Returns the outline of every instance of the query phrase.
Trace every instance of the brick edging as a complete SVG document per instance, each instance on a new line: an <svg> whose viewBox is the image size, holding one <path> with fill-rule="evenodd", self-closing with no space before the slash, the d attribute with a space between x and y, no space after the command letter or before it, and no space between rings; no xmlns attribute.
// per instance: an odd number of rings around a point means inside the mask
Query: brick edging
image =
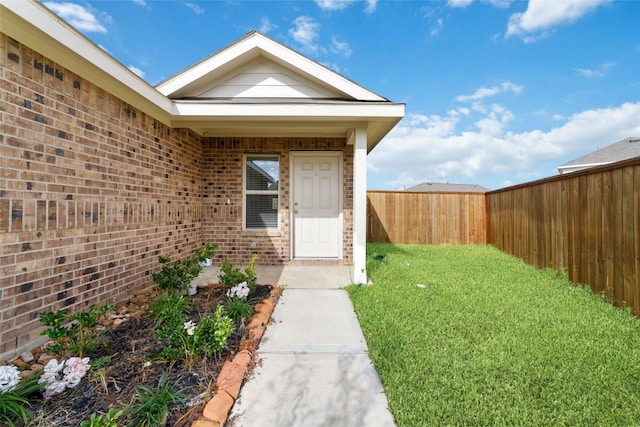
<svg viewBox="0 0 640 427"><path fill-rule="evenodd" d="M217 391L205 406L201 417L192 423L190 427L220 427L226 421L231 409L237 398L244 379L251 369L255 351L260 342L279 296L281 292L280 288L274 286L271 291L270 296L255 306L255 313L251 318L247 326L247 337L242 339L239 344L239 350L232 360L225 362L216 380Z"/></svg>

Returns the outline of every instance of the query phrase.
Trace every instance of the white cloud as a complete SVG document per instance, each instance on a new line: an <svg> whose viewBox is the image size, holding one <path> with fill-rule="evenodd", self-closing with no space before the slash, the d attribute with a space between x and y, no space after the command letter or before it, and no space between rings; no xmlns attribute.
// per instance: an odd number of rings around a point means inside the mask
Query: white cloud
<svg viewBox="0 0 640 427"><path fill-rule="evenodd" d="M438 35L443 28L444 24L443 25L443 20L444 19L441 18L437 19L435 24L432 27L430 31L430 35L433 36L434 36Z"/></svg>
<svg viewBox="0 0 640 427"><path fill-rule="evenodd" d="M602 77L606 75L609 69L616 65L613 63L604 63L594 69L578 69L576 70L579 75L583 77L589 78L593 78Z"/></svg>
<svg viewBox="0 0 640 427"><path fill-rule="evenodd" d="M513 1L514 0L485 0L485 1L493 6L497 7L506 8L510 6Z"/></svg>
<svg viewBox="0 0 640 427"><path fill-rule="evenodd" d="M132 65L128 67L132 72L141 78L144 78L145 74L145 72L139 68L135 66Z"/></svg>
<svg viewBox="0 0 640 427"><path fill-rule="evenodd" d="M332 37L331 51L334 53L342 55L346 57L350 57L352 55L352 51L350 45L346 42L341 41L336 38L338 37Z"/></svg>
<svg viewBox="0 0 640 427"><path fill-rule="evenodd" d="M193 10L196 14L200 15L205 13L205 9L204 9L197 4L195 3L187 2L183 2L184 5Z"/></svg>
<svg viewBox="0 0 640 427"><path fill-rule="evenodd" d="M356 0L315 0L316 5L323 10L342 10L347 8L351 4Z"/></svg>
<svg viewBox="0 0 640 427"><path fill-rule="evenodd" d="M333 11L344 10L353 4L358 0L314 0L316 4L321 10L329 11ZM378 0L365 0L366 6L364 12L368 14L375 12L377 5Z"/></svg>
<svg viewBox="0 0 640 427"><path fill-rule="evenodd" d="M267 17L262 17L261 20L261 24L259 30L261 32L266 34L273 30L277 28L277 25L273 24Z"/></svg>
<svg viewBox="0 0 640 427"><path fill-rule="evenodd" d="M515 117L507 108L497 105L488 106L484 113L456 110L449 111L445 116L408 114L384 140L368 155L368 170L373 179L378 176L385 178L384 188L397 189L428 181L437 182L478 183L497 182L493 186L527 181L555 174L555 167L559 164L630 136L640 136L640 102L624 104L614 107L589 110L577 113L567 118L555 115L555 119L561 122L558 126L549 130L509 131L509 124ZM468 128L466 120L471 120L474 127Z"/></svg>
<svg viewBox="0 0 640 427"><path fill-rule="evenodd" d="M474 0L448 0L447 3L448 6L453 8L462 7L466 7L471 4Z"/></svg>
<svg viewBox="0 0 640 427"><path fill-rule="evenodd" d="M470 95L461 95L456 97L456 100L460 102L476 101L481 100L485 98L495 96L501 93L508 92L512 92L517 94L521 92L524 86L514 84L514 83L507 81L497 86L490 87L486 88L480 88L476 90L476 92Z"/></svg>
<svg viewBox="0 0 640 427"><path fill-rule="evenodd" d="M62 18L79 31L90 32L107 33L107 29L99 22L95 15L84 7L75 3L65 2L59 3L49 2L45 2L44 5Z"/></svg>
<svg viewBox="0 0 640 427"><path fill-rule="evenodd" d="M366 0L367 6L365 9L365 13L370 14L374 12L375 12L377 5L377 0Z"/></svg>
<svg viewBox="0 0 640 427"><path fill-rule="evenodd" d="M133 2L134 3L141 6L145 6L147 5L145 0L132 0Z"/></svg>
<svg viewBox="0 0 640 427"><path fill-rule="evenodd" d="M305 51L313 53L317 53L321 50L316 43L319 37L320 24L313 20L313 18L306 16L300 16L293 21L294 27L289 30L289 35L298 43L302 45Z"/></svg>
<svg viewBox="0 0 640 427"><path fill-rule="evenodd" d="M526 12L510 15L506 36L523 36L527 42L533 41L539 36L545 36L550 29L555 26L572 22L580 18L603 4L611 1L609 0L562 0L558 1L538 0L529 0Z"/></svg>

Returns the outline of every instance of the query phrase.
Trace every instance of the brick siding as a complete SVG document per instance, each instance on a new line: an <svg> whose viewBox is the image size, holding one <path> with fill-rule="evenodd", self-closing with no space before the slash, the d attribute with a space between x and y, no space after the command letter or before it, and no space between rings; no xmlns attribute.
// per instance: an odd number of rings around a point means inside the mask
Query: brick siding
<svg viewBox="0 0 640 427"><path fill-rule="evenodd" d="M92 304L100 305L120 301L151 285L150 272L158 269L158 255L183 256L201 245L202 202L202 139L188 130L169 128L15 41L0 35L0 69L2 73L0 95L0 355L28 346L40 336L38 313L66 308L73 312Z"/></svg>
<svg viewBox="0 0 640 427"><path fill-rule="evenodd" d="M150 273L158 270L158 255L185 256L209 240L220 245L216 255L217 261L225 257L236 264L245 263L253 252L258 252L261 264L287 263L289 258L289 150L338 150L343 152L344 235L343 264L352 263L353 148L342 139L330 138L203 138L187 129L172 129L12 39L0 35L0 360L36 345L41 340L38 313L65 308L73 312L89 306L122 301L152 284ZM280 188L281 230L276 232L242 231L242 161L244 153L278 153L280 158L281 183Z"/></svg>

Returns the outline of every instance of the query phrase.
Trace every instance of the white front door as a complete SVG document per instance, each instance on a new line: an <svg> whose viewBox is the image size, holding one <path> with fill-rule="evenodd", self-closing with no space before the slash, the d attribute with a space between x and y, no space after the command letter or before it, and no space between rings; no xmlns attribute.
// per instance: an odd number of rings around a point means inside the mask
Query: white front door
<svg viewBox="0 0 640 427"><path fill-rule="evenodd" d="M340 258L342 254L342 207L341 152L321 152L319 153L292 153L293 185L291 203L291 209L293 221L293 258Z"/></svg>

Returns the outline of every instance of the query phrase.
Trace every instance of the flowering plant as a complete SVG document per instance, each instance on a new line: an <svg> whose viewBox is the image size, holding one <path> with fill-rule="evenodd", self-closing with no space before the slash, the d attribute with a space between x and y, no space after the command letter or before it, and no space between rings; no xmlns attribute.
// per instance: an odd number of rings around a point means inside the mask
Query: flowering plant
<svg viewBox="0 0 640 427"><path fill-rule="evenodd" d="M71 357L64 362L59 363L56 359L50 360L44 368L44 372L40 378L39 383L46 384L44 394L45 400L62 392L67 388L73 388L77 386L90 368L89 362L90 358ZM64 375L60 377L61 370Z"/></svg>
<svg viewBox="0 0 640 427"><path fill-rule="evenodd" d="M189 320L189 321L183 323L184 328L186 331L187 335L192 336L194 335L195 330L197 326L193 321Z"/></svg>
<svg viewBox="0 0 640 427"><path fill-rule="evenodd" d="M38 375L28 375L22 379L16 366L10 365L8 366L0 366L0 425L12 427L15 426L14 422L17 418L23 423L19 425L29 425L29 412L27 408L32 394L36 393L41 389L41 385L37 383Z"/></svg>
<svg viewBox="0 0 640 427"><path fill-rule="evenodd" d="M234 321L239 322L249 319L253 312L252 302L248 300L250 289L246 281L239 284L229 289L226 294L226 306L228 314Z"/></svg>
<svg viewBox="0 0 640 427"><path fill-rule="evenodd" d="M238 298L245 299L248 297L250 289L249 288L246 281L241 283L229 289L226 294L228 298L232 298L236 297Z"/></svg>
<svg viewBox="0 0 640 427"><path fill-rule="evenodd" d="M0 393L6 393L10 392L17 386L20 381L20 376L17 367L12 365L10 366L0 366Z"/></svg>

